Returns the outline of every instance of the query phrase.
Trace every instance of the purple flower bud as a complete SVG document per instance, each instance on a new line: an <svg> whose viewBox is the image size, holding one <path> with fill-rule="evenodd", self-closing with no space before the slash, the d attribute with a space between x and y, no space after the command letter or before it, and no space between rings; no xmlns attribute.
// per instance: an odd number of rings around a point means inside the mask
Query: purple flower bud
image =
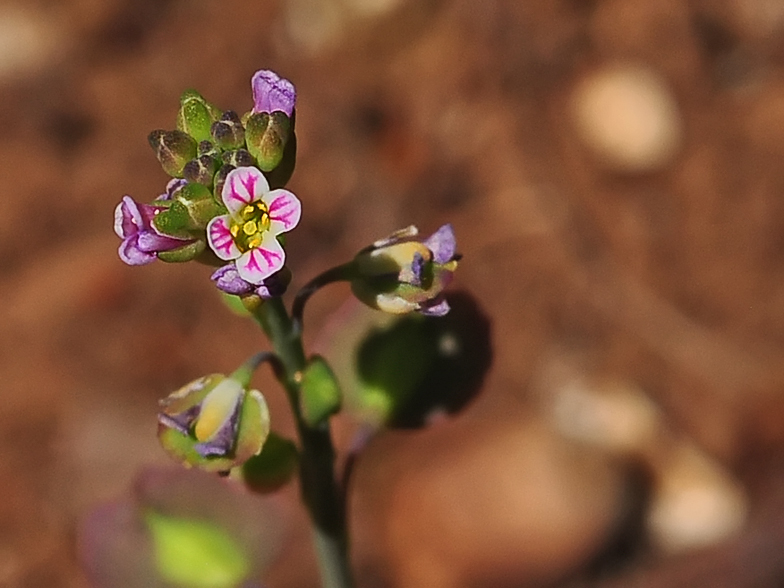
<svg viewBox="0 0 784 588"><path fill-rule="evenodd" d="M295 106L296 98L296 92L293 84L289 81L278 76L275 72L268 70L260 70L253 75L252 82L252 89L254 105L253 113L281 111L291 118Z"/></svg>
<svg viewBox="0 0 784 588"><path fill-rule="evenodd" d="M118 250L121 260L130 265L142 265L150 263L156 259L158 252L170 251L188 244L192 241L165 236L157 232L152 225L152 218L166 207L138 203L126 195L115 209L114 222L115 233L123 240Z"/></svg>
<svg viewBox="0 0 784 588"><path fill-rule="evenodd" d="M449 312L450 307L443 297L443 291L451 281L459 259L456 250L456 240L451 225L445 224L427 239L421 240L417 237L419 231L413 226L400 230L364 249L356 257L354 263L357 276L352 280L352 290L359 299L372 307L394 314L400 314L416 311L429 316L443 316Z"/></svg>
<svg viewBox="0 0 784 588"><path fill-rule="evenodd" d="M226 293L239 296L254 293L263 299L275 298L283 295L291 279L291 272L286 267L265 279L261 285L252 284L241 277L234 262L220 268L213 273L211 278L219 289Z"/></svg>

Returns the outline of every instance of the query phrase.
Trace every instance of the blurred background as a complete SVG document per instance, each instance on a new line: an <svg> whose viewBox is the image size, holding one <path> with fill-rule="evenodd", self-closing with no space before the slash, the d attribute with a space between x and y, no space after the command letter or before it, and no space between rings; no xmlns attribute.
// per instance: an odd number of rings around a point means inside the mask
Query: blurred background
<svg viewBox="0 0 784 588"><path fill-rule="evenodd" d="M427 429L385 432L374 439L356 469L351 498L355 566L361 587L778 587L784 585L784 164L784 4L779 0L106 0L3 0L0 4L0 460L0 587L86 587L74 544L77 521L95 505L124 494L142 465L170 463L154 437L157 399L205 372L229 372L264 343L253 324L227 312L202 266L157 264L131 269L117 259L111 212L124 193L147 202L163 191L166 179L145 139L151 129L173 128L180 91L193 86L223 109L250 110L250 77L256 69L272 68L297 85L298 166L289 186L304 202L303 222L287 243L295 287L390 231L414 223L426 234L452 221L464 256L454 287L471 292L491 323L493 363L480 393L459 416L438 419ZM306 522L293 484L278 498L292 513L280 557L264 575L271 588L318 585ZM308 343L329 350L352 303L346 287L332 285L308 306ZM260 377L278 431L292 432L283 397L266 373ZM335 428L342 448L349 443L352 423L344 417Z"/></svg>

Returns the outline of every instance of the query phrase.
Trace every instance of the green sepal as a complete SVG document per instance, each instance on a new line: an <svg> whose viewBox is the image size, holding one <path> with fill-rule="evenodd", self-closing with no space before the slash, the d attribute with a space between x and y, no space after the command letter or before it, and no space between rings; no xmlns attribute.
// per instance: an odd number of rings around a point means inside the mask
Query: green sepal
<svg viewBox="0 0 784 588"><path fill-rule="evenodd" d="M161 578L175 586L186 586L190 588L233 588L248 576L252 566L247 553L223 528L214 523L204 520L164 515L149 509L143 517L150 534L156 565Z"/></svg>
<svg viewBox="0 0 784 588"><path fill-rule="evenodd" d="M170 263L179 263L191 261L200 255L206 249L206 243L203 239L199 239L176 249L158 252L157 257L162 261Z"/></svg>
<svg viewBox="0 0 784 588"><path fill-rule="evenodd" d="M252 114L248 117L246 125L246 142L248 150L256 159L260 169L266 173L274 169L282 162L285 147L291 135L291 121L287 115L279 110L270 114L265 112Z"/></svg>
<svg viewBox="0 0 784 588"><path fill-rule="evenodd" d="M271 431L261 452L244 463L240 471L242 479L248 488L255 492L263 494L273 492L279 489L290 481L296 473L299 462L299 453L294 442Z"/></svg>
<svg viewBox="0 0 784 588"><path fill-rule="evenodd" d="M325 360L319 356L313 356L310 360L302 375L301 386L301 407L304 420L311 426L315 426L340 410L342 399L342 394L336 378L332 370Z"/></svg>
<svg viewBox="0 0 784 588"><path fill-rule="evenodd" d="M181 106L177 116L177 129L186 133L198 142L212 139L211 138L210 130L212 123L220 117L220 110L208 102L194 89L184 91L180 99Z"/></svg>
<svg viewBox="0 0 784 588"><path fill-rule="evenodd" d="M185 204L178 200L173 200L167 209L160 212L152 219L152 225L160 234L185 239L192 238L190 230L191 221L189 211Z"/></svg>
<svg viewBox="0 0 784 588"><path fill-rule="evenodd" d="M283 153L283 157L280 163L271 171L264 174L267 179L271 189L283 188L288 182L292 176L296 165L297 145L296 133L292 132L290 138L286 144Z"/></svg>
<svg viewBox="0 0 784 588"><path fill-rule="evenodd" d="M225 208L217 203L212 194L209 188L202 184L196 183L188 183L177 192L175 197L177 202L183 203L188 212L190 221L188 228L192 230L203 230L214 217L226 213Z"/></svg>
<svg viewBox="0 0 784 588"><path fill-rule="evenodd" d="M155 130L148 135L148 141L155 153L165 172L170 176L180 178L185 164L197 155L197 142L185 132L178 130L173 131Z"/></svg>

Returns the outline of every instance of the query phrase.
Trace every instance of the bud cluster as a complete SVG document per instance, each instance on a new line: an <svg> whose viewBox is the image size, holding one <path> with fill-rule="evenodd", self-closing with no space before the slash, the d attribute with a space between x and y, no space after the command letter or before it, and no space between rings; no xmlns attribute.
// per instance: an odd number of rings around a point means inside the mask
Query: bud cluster
<svg viewBox="0 0 784 588"><path fill-rule="evenodd" d="M155 130L149 134L148 141L165 172L173 178L164 192L150 204L140 204L127 195L115 209L115 231L123 240L120 249L120 259L131 265L142 265L158 259L168 262L201 261L215 265L228 260L214 279L218 287L233 294L254 293L264 298L280 294L289 280L279 278L267 285L264 281L283 268L284 252L276 238L280 233L291 229L299 218L299 201L289 192L280 190L293 173L296 153L294 126L295 88L290 82L267 70L256 72L252 80L254 108L242 117L232 110L222 111L193 89L182 93L175 130ZM297 214L277 224L275 213L266 208L275 198L297 209ZM216 231L225 225L232 243L239 244L240 251L219 249L209 233L218 238ZM241 223L242 209L249 207L267 220L267 225ZM244 180L252 179L255 191L251 193L227 184L233 172ZM276 259L261 271L245 271L248 265L267 258L269 251ZM225 289L226 276L237 276L242 282L233 281ZM235 260L245 253L243 269ZM226 221L217 228L213 220L222 218ZM255 251L264 241L264 250ZM287 198L280 199L282 191Z"/></svg>

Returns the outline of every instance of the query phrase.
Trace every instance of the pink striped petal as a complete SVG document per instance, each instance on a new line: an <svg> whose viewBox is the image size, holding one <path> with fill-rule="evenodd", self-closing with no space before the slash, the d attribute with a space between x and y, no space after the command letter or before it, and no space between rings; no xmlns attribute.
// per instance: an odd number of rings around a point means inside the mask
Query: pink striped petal
<svg viewBox="0 0 784 588"><path fill-rule="evenodd" d="M277 189L271 191L263 197L263 201L268 205L269 214L271 222L269 231L274 234L278 234L289 231L295 227L299 223L301 215L301 204L297 197L289 191L284 189Z"/></svg>
<svg viewBox="0 0 784 588"><path fill-rule="evenodd" d="M261 171L254 167L240 167L231 171L227 176L221 194L223 202L231 214L235 214L245 206L256 200L261 199L263 195L269 191L269 184Z"/></svg>
<svg viewBox="0 0 784 588"><path fill-rule="evenodd" d="M244 252L236 262L237 270L241 278L255 285L261 285L265 279L283 268L285 261L285 253L283 248L272 233L268 231L264 234L264 238L260 247Z"/></svg>
<svg viewBox="0 0 784 588"><path fill-rule="evenodd" d="M206 227L208 242L211 248L220 259L227 260L232 260L238 258L241 253L233 239L229 228L230 218L227 214L213 218Z"/></svg>

